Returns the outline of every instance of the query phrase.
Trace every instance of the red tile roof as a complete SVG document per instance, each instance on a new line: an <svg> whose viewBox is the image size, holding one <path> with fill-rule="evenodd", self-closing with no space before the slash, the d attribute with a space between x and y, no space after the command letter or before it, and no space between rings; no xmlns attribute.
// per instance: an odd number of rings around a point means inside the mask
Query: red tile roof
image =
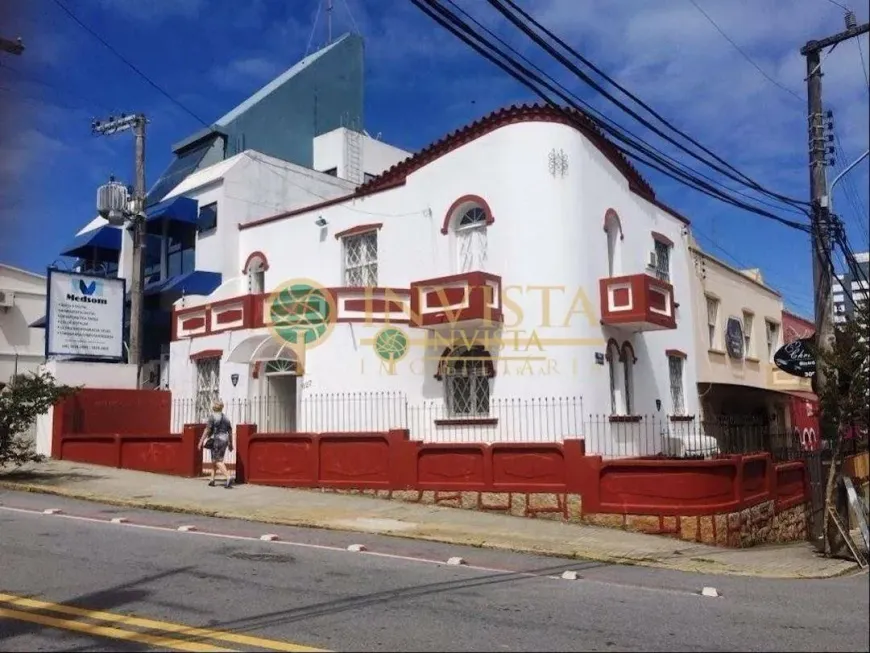
<svg viewBox="0 0 870 653"><path fill-rule="evenodd" d="M357 194L366 194L403 182L407 176L448 153L501 127L522 122L550 122L570 125L582 132L626 178L632 190L650 201L656 200L654 190L629 161L602 133L586 114L570 108L562 109L540 104L522 104L503 108L449 134L358 187Z"/></svg>

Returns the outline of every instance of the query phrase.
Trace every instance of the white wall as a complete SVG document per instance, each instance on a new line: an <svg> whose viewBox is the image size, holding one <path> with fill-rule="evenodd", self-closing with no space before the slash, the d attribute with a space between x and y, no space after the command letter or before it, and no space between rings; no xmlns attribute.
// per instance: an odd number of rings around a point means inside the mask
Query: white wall
<svg viewBox="0 0 870 653"><path fill-rule="evenodd" d="M595 363L595 352L604 353L607 337L631 342L638 360L635 370L635 413L655 414L655 399L662 400L662 419L671 409L666 349L680 349L689 357L684 369L686 412L697 414L695 350L691 320L686 231L679 220L628 191L628 182L582 135L565 125L525 122L502 127L433 162L409 176L404 187L239 231L238 270L252 251L264 251L269 261L265 287L271 290L293 278L310 278L325 286L342 286L342 246L334 234L358 225L380 222L378 287L407 288L414 281L457 273L457 253L453 235L441 235L442 219L457 197L472 193L486 199L496 221L488 230L489 252L486 271L502 277L504 286L519 286L511 294L525 314L521 325L509 310L506 319L521 343L520 351L503 351L501 355L524 356L537 353L550 360L532 363L533 375L500 372L493 384L493 397L515 398L566 396L582 398L585 413L610 414L608 368ZM677 330L635 333L600 326L599 279L607 276L607 250L603 222L607 209L615 209L622 220L622 274L644 274L653 242L651 231L661 232L675 243L671 257L671 275L676 301L687 308L677 310ZM401 389L412 402L441 399L442 390L432 377L434 362L424 372L400 363L398 376L357 372L374 353L361 350L359 339L379 328L340 324L328 342L306 353L305 382L311 392L345 392ZM526 348L532 329L541 338L585 339L590 344L545 346L543 353ZM566 152L570 168L565 177L551 175L547 167L548 154L553 148ZM589 300L590 313L574 316L567 326L561 326L573 300L581 290ZM551 292L551 325L546 327L541 292L529 289L534 286L564 287L565 293ZM173 355L180 367L186 365L181 344L173 344ZM313 223L319 215L328 220L325 229ZM413 328L411 337L422 338L426 332ZM213 346L197 339L196 348L209 349ZM287 255L287 243L293 243L293 255Z"/></svg>
<svg viewBox="0 0 870 653"><path fill-rule="evenodd" d="M357 134L360 163L363 173L374 176L380 174L401 161L409 157L411 153L360 132L354 132L342 127L316 137L313 141L313 166L315 170L323 172L335 168L339 179L350 179L348 164L348 149L354 147L352 135ZM361 178L357 180L351 180L361 184L365 179Z"/></svg>
<svg viewBox="0 0 870 653"><path fill-rule="evenodd" d="M188 180L168 194L167 199L182 194L198 201L201 207L217 201L217 228L198 234L195 255L195 268L199 270L221 272L226 279L240 274L238 224L349 194L353 188L350 183L250 150L196 173L196 178Z"/></svg>
<svg viewBox="0 0 870 653"><path fill-rule="evenodd" d="M44 360L45 330L28 326L46 314L46 277L0 264L0 290L11 292L14 296L12 308L0 308L0 383L8 382L14 374L16 370L20 373L35 371Z"/></svg>

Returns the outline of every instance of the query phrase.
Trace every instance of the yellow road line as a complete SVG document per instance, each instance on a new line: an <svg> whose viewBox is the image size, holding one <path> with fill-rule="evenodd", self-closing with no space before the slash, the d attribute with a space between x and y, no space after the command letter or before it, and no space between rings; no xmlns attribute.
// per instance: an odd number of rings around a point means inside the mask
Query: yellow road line
<svg viewBox="0 0 870 653"><path fill-rule="evenodd" d="M0 617L22 621L64 630L74 631L94 636L135 642L161 648L166 648L183 651L222 652L229 652L233 650L172 638L152 635L63 619L56 618L34 613L9 609L0 607Z"/></svg>
<svg viewBox="0 0 870 653"><path fill-rule="evenodd" d="M3 603L23 608L40 609L73 616L85 617L91 619L129 626L149 629L207 639L227 642L249 647L296 653L328 653L323 649L313 648L304 645L209 629L187 626L187 625L82 608L21 597L0 592L0 610ZM198 648L182 650L227 650L213 648L209 649Z"/></svg>

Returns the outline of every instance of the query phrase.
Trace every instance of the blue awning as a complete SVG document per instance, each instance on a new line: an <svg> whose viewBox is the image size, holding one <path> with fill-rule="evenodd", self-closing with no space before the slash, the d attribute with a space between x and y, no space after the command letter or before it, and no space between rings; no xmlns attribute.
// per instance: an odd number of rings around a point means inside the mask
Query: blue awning
<svg viewBox="0 0 870 653"><path fill-rule="evenodd" d="M108 256L120 251L122 240L122 229L107 225L78 235L73 242L60 252L61 256L91 260L97 259L102 260Z"/></svg>
<svg viewBox="0 0 870 653"><path fill-rule="evenodd" d="M165 294L210 295L221 283L223 277L220 273L204 271L193 271L188 273L171 277L167 279L150 284L145 287L145 295Z"/></svg>
<svg viewBox="0 0 870 653"><path fill-rule="evenodd" d="M180 196L156 204L146 209L146 232L152 234L162 234L162 222L165 220L171 223L180 223L196 227L198 216L198 201L184 196Z"/></svg>

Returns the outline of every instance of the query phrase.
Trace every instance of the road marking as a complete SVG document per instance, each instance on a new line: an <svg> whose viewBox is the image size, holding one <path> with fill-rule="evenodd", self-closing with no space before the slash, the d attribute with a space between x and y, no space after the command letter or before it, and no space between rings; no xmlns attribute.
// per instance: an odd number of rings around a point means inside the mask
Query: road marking
<svg viewBox="0 0 870 653"><path fill-rule="evenodd" d="M39 609L66 615L80 617L133 627L144 628L180 635L237 644L251 648L259 648L296 653L326 653L325 650L294 643L267 639L224 631L193 627L186 625L83 608L0 593L0 616L5 612L13 612L25 615L34 619L47 619L57 623L43 623L55 627L92 632L82 628L103 628L121 633L126 633L125 637L94 632L92 634L149 643L134 637L144 637L144 634L49 617L31 613L4 609L1 604L22 608ZM201 651L227 651L232 649L224 649L178 640L167 640L189 645L186 649L172 645L178 650ZM162 643L153 646L170 646ZM11 617L27 620L16 616Z"/></svg>
<svg viewBox="0 0 870 653"><path fill-rule="evenodd" d="M582 583L627 588L662 593L699 596L696 590L687 590L592 579L587 577L581 577ZM551 575L534 571L524 571L469 564L455 566L454 568L531 578L537 578L553 580L562 580L561 575ZM419 557L367 550L363 553L368 556L442 567L446 561ZM271 543L276 545L333 552L348 552L349 548L279 539ZM190 531L195 535L206 537L248 542L261 541L255 537L203 531ZM178 532L177 527L135 523L127 521L124 525L130 528L166 532ZM57 518L108 525L112 523L108 519L66 514L56 514ZM43 514L38 510L0 505L0 511L32 515ZM572 563L567 559L566 566ZM618 565L621 563L605 563ZM391 536L380 534L384 537Z"/></svg>
<svg viewBox="0 0 870 653"><path fill-rule="evenodd" d="M0 617L71 631L75 631L94 636L135 642L161 648L184 651L225 652L231 652L232 650L199 643L129 631L70 620L56 618L34 613L4 608L0 607Z"/></svg>

